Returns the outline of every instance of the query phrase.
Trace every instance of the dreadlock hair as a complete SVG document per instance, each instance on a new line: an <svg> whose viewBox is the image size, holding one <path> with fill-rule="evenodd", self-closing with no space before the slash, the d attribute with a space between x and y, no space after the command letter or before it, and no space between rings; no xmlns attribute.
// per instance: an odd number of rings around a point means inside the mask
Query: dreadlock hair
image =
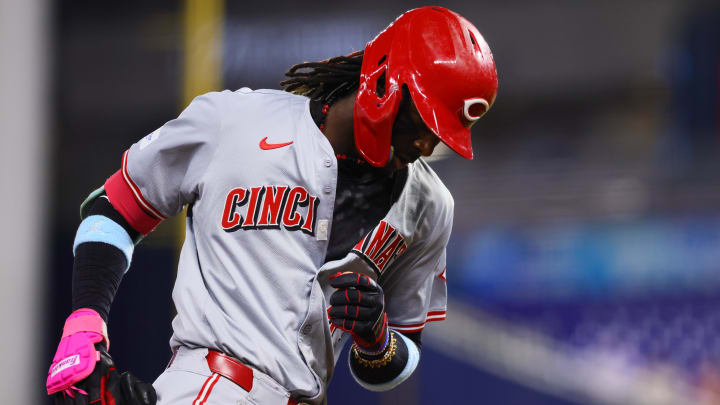
<svg viewBox="0 0 720 405"><path fill-rule="evenodd" d="M284 74L289 78L279 83L285 90L295 94L303 95L323 104L332 104L338 99L358 88L364 51L360 50L345 56L339 56L316 62L304 62L293 66Z"/></svg>

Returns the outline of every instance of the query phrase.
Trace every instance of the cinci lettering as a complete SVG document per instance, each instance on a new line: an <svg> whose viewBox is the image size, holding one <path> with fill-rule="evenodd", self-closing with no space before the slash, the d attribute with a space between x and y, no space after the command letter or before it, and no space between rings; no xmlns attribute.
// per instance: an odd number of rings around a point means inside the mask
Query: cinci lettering
<svg viewBox="0 0 720 405"><path fill-rule="evenodd" d="M292 188L288 186L267 185L254 187L248 189L240 187L230 190L226 197L221 222L221 228L227 232L234 232L238 230L271 229L284 229L292 231L299 230L310 235L315 235L316 214L319 198L310 194L304 187L298 186ZM244 210L244 216L240 211Z"/></svg>

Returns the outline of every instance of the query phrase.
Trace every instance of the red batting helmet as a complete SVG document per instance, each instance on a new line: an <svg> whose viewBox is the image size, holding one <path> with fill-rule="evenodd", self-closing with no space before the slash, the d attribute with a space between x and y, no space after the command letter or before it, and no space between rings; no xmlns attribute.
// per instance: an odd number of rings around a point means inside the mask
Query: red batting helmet
<svg viewBox="0 0 720 405"><path fill-rule="evenodd" d="M359 86L354 108L354 135L357 149L366 160L376 166L384 166L389 159L393 125L402 99L402 85L406 85L422 119L429 129L448 146L462 156L471 160L473 156L469 129L493 104L497 90L497 72L489 46L474 25L461 16L445 8L434 6L427 6L408 11L399 17L366 46L364 53Z"/></svg>

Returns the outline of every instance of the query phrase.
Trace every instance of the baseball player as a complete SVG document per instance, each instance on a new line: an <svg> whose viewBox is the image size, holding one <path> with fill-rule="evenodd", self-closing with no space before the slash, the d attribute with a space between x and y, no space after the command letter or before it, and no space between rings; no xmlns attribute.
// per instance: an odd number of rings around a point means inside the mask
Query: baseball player
<svg viewBox="0 0 720 405"><path fill-rule="evenodd" d="M403 14L358 53L292 66L282 84L286 91L244 89L205 94L196 98L179 116L131 146L123 155L121 168L82 204L82 218L74 244L73 307L48 374L47 391L63 404L259 404L323 403L337 359L347 340L352 340L348 365L359 385L377 392L393 388L409 377L419 362L422 329L427 322L446 318L445 254L453 217L453 197L421 156L429 156L440 141L465 158L472 159L470 127L492 106L497 90L497 73L490 49L478 30L460 15L440 7L423 7ZM130 265L134 246L163 220L180 212L187 206L186 235L179 262L173 297L178 314L173 321L172 359L152 386L115 370L107 351L110 347L105 324L118 284Z"/></svg>

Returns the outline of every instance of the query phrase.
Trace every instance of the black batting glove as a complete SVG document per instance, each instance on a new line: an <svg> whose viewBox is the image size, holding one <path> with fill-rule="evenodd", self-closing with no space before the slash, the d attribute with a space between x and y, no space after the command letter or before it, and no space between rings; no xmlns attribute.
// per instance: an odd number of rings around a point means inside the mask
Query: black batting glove
<svg viewBox="0 0 720 405"><path fill-rule="evenodd" d="M355 343L361 351L372 355L383 351L387 347L388 333L388 322L384 307L384 297L382 288L369 276L359 273L337 273L329 278L331 286L338 289L330 298L330 305L329 316L331 324L351 334Z"/></svg>
<svg viewBox="0 0 720 405"><path fill-rule="evenodd" d="M95 365L93 372L85 379L76 384L74 389L70 391L72 395L65 392L59 392L53 395L56 405L155 405L157 400L155 391L151 384L143 382L129 372L118 373L110 356L103 343L99 343L94 346L100 353L100 359Z"/></svg>

